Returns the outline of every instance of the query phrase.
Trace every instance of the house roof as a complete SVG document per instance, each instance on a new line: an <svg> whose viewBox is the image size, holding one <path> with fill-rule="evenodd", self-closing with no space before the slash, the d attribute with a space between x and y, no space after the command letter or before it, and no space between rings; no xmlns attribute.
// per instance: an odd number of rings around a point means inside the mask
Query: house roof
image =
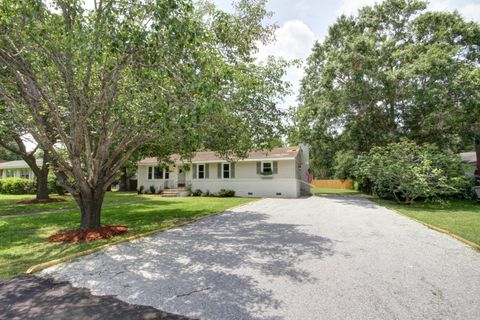
<svg viewBox="0 0 480 320"><path fill-rule="evenodd" d="M274 148L268 151L255 151L250 153L247 158L238 160L239 161L245 161L270 160L291 160L295 158L301 149L299 146L294 146L292 147L282 147ZM196 163L209 162L221 162L226 160L218 156L215 152L211 151L206 151L204 152L197 152L190 162ZM158 158L153 157L149 157L142 160L138 162L139 165L158 164ZM170 159L176 162L182 161L178 155L172 155Z"/></svg>
<svg viewBox="0 0 480 320"><path fill-rule="evenodd" d="M28 164L25 161L21 160L17 160L13 161L8 161L1 163L0 164L0 169L24 169L29 168ZM38 160L36 161L37 165L42 165L42 160Z"/></svg>
<svg viewBox="0 0 480 320"><path fill-rule="evenodd" d="M477 161L476 157L476 153L474 152L462 152L464 153L460 153L460 155L462 162L471 164L475 164Z"/></svg>

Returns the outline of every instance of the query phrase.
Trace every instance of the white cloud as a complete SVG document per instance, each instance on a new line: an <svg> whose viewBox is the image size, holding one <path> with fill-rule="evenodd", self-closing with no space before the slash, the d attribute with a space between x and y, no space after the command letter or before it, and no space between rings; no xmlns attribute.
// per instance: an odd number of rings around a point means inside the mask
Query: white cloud
<svg viewBox="0 0 480 320"><path fill-rule="evenodd" d="M315 35L307 25L302 20L289 20L283 24L280 28L276 30L276 42L266 46L261 46L257 55L259 60L264 60L269 56L283 57L290 60L295 59L305 60L311 52L311 50L315 40ZM300 82L303 76L303 66L299 67L290 67L287 71L285 79L291 83L294 94L286 97L285 102L280 108L285 109L295 104Z"/></svg>
<svg viewBox="0 0 480 320"><path fill-rule="evenodd" d="M466 19L476 21L480 21L480 3L472 3L460 8L459 11Z"/></svg>
<svg viewBox="0 0 480 320"><path fill-rule="evenodd" d="M428 9L435 11L452 11L456 9L460 12L464 18L469 20L480 21L480 3L468 2L462 5L459 4L458 1L452 0L438 0L436 1L431 1L429 4Z"/></svg>
<svg viewBox="0 0 480 320"><path fill-rule="evenodd" d="M260 60L263 60L270 55L279 56L289 59L303 59L309 54L315 38L314 34L306 24L300 20L288 20L284 25L277 29L275 34L276 38L276 42L265 46L261 46L257 55Z"/></svg>
<svg viewBox="0 0 480 320"><path fill-rule="evenodd" d="M354 15L356 14L358 10L365 6L371 6L380 1L376 0L342 0L338 12L340 14Z"/></svg>

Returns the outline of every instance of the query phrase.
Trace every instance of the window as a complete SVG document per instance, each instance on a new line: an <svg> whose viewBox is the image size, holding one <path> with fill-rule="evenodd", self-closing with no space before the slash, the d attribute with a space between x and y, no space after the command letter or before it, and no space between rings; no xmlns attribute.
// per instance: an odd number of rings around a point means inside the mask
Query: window
<svg viewBox="0 0 480 320"><path fill-rule="evenodd" d="M205 179L205 164L199 164L198 167L198 179Z"/></svg>
<svg viewBox="0 0 480 320"><path fill-rule="evenodd" d="M29 179L30 177L28 170L21 170L20 174L20 178Z"/></svg>
<svg viewBox="0 0 480 320"><path fill-rule="evenodd" d="M230 164L228 163L224 163L222 166L222 173L223 171L222 176L225 180L226 179L230 178Z"/></svg>
<svg viewBox="0 0 480 320"><path fill-rule="evenodd" d="M273 172L273 167L272 162L262 162L262 171L260 172L267 174L272 174Z"/></svg>
<svg viewBox="0 0 480 320"><path fill-rule="evenodd" d="M154 179L163 179L163 169L159 168L160 167L155 167L154 170Z"/></svg>
<svg viewBox="0 0 480 320"><path fill-rule="evenodd" d="M168 169L157 167L150 166L149 168L148 166L148 180L156 180L169 179L169 173Z"/></svg>
<svg viewBox="0 0 480 320"><path fill-rule="evenodd" d="M13 177L15 176L13 170L6 170L6 175L7 179L9 177Z"/></svg>

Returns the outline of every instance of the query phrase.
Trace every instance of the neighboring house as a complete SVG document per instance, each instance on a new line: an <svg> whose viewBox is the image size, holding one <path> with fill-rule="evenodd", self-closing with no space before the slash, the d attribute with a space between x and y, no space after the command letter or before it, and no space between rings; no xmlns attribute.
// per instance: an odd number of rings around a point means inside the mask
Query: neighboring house
<svg viewBox="0 0 480 320"><path fill-rule="evenodd" d="M15 161L8 161L0 163L0 178L4 179L5 178L11 177L24 178L33 180L35 177L33 172L24 160L17 160ZM42 160L37 160L37 165L42 166Z"/></svg>
<svg viewBox="0 0 480 320"><path fill-rule="evenodd" d="M227 161L219 157L213 152L199 152L189 161L182 161L176 154L170 158L175 163L165 168L158 167L158 158L146 158L138 162L138 187L143 186L145 191L149 191L150 187L154 186L157 192L165 189L186 187L195 190L199 189L203 192L218 193L220 189L234 190L236 196L247 197L297 197L310 193L310 187L307 180L307 171L309 167L309 151L306 145L300 146L275 148L269 151L259 151L250 153L247 158L234 161Z"/></svg>
<svg viewBox="0 0 480 320"><path fill-rule="evenodd" d="M476 152L464 152L459 154L461 158L462 162L469 164L476 164L477 159L476 158Z"/></svg>
<svg viewBox="0 0 480 320"><path fill-rule="evenodd" d="M464 152L459 154L463 163L465 164L465 169L467 175L468 173L468 175L473 177L476 166L477 159L476 158L476 152Z"/></svg>

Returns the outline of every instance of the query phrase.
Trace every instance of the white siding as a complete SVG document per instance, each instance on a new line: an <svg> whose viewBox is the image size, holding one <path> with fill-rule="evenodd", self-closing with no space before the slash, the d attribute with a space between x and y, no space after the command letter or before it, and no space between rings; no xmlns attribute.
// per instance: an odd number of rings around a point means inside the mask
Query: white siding
<svg viewBox="0 0 480 320"><path fill-rule="evenodd" d="M192 190L200 189L203 192L218 193L220 189L226 189L235 190L235 195L242 197L296 197L300 196L299 187L299 181L295 179L277 179L274 178L270 179L220 179L198 180L192 180L191 186Z"/></svg>
<svg viewBox="0 0 480 320"><path fill-rule="evenodd" d="M170 166L169 171L170 169L169 179L156 179L148 180L148 167L150 167L146 165L142 165L138 166L137 175L138 183L137 181L138 187L143 186L145 191L150 192L150 186L154 186L157 192L158 192L166 188L172 188L176 187L177 169L176 167Z"/></svg>
<svg viewBox="0 0 480 320"><path fill-rule="evenodd" d="M22 176L25 177L28 173L28 179L32 180L36 179L32 170L28 168L24 168L18 169L20 168L15 168L13 169L1 169L0 172L0 178L4 179L7 178L7 175L10 175L10 177L21 178Z"/></svg>
<svg viewBox="0 0 480 320"><path fill-rule="evenodd" d="M217 169L218 163L206 163L209 167L209 178L203 179L198 179L193 176L193 167L195 164L190 165L190 171L186 172L186 183L193 190L199 189L203 192L218 193L220 189L226 189L235 190L236 196L247 197L299 197L302 183L300 175L298 172L298 159L286 160L276 160L272 159L278 163L278 172L269 177L264 177L261 175L257 174L257 161L242 161L234 163L235 169L235 178L224 179L218 178ZM161 180L148 180L148 165L142 165L138 167L138 186L144 185L144 190L149 191L150 186L154 186L157 192L166 187L176 187L176 181L178 174L178 165L170 168L170 177L169 181Z"/></svg>

